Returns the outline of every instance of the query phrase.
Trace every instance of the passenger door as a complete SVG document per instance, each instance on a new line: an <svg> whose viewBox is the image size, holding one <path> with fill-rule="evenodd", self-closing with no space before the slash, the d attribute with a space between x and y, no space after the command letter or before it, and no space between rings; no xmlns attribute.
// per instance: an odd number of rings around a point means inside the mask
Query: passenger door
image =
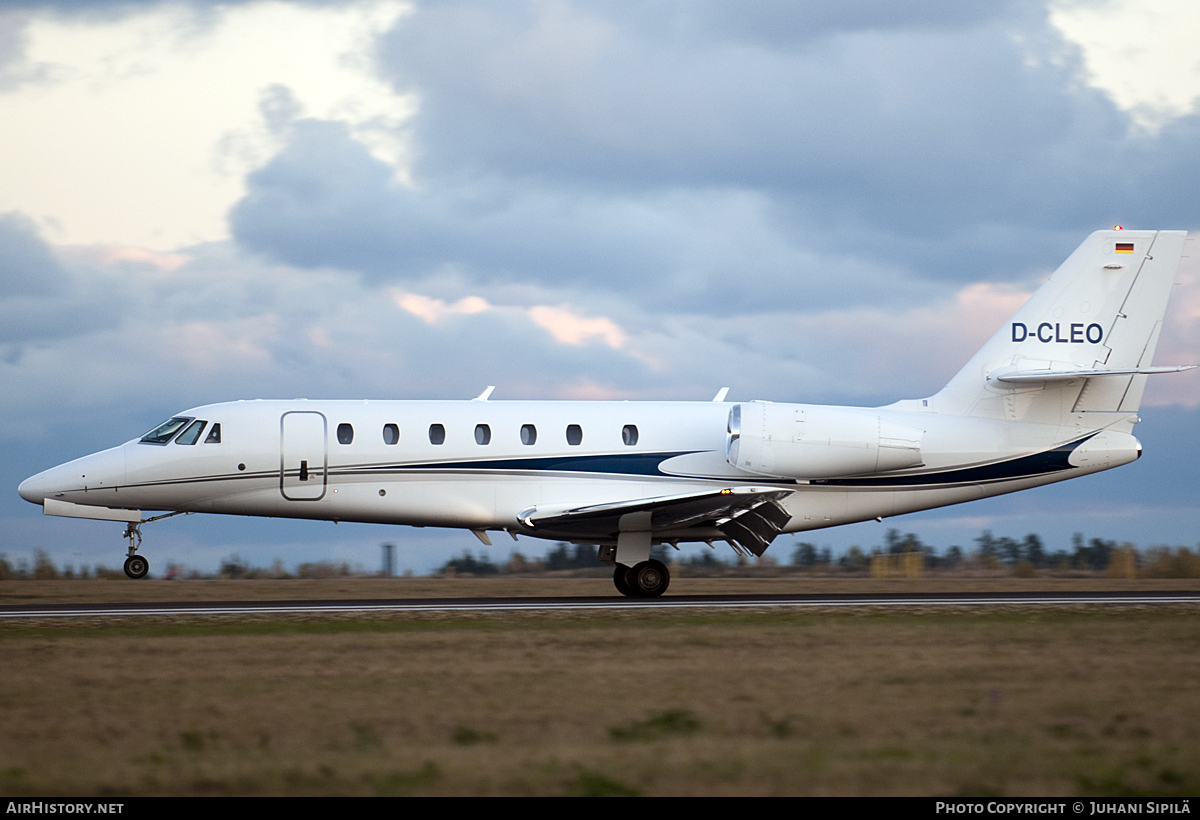
<svg viewBox="0 0 1200 820"><path fill-rule="evenodd" d="M280 483L282 495L289 500L319 500L324 496L327 482L327 421L322 413L310 411L291 411L283 414L281 418L281 470Z"/></svg>

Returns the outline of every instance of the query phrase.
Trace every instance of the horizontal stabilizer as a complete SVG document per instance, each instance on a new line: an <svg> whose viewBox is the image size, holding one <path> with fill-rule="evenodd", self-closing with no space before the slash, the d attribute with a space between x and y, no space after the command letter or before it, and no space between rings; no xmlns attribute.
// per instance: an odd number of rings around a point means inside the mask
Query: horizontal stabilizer
<svg viewBox="0 0 1200 820"><path fill-rule="evenodd" d="M1195 369L1197 365L1170 366L1117 369L1022 370L1011 368L995 371L988 376L988 382L1002 382L1008 384L1033 384L1045 382L1059 382L1087 378L1110 376L1146 375L1179 372Z"/></svg>

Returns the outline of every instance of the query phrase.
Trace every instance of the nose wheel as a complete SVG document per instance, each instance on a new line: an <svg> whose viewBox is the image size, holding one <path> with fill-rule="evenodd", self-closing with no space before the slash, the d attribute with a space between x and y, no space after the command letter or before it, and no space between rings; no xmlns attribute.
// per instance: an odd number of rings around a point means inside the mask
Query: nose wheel
<svg viewBox="0 0 1200 820"><path fill-rule="evenodd" d="M137 523L129 523L124 534L129 540L128 556L124 563L124 572L132 579L141 579L147 575L149 568L149 561L136 553L137 548L141 545L142 537Z"/></svg>
<svg viewBox="0 0 1200 820"><path fill-rule="evenodd" d="M127 576L133 579L143 579L149 572L149 561L136 553L142 542L140 530L140 525L179 515L191 515L190 511L178 511L157 516L140 521L128 523L123 537L129 538L127 557L124 564L124 570Z"/></svg>
<svg viewBox="0 0 1200 820"><path fill-rule="evenodd" d="M131 555L124 561L124 570L127 576L133 579L141 579L147 575L149 568L149 563L145 558L139 555Z"/></svg>

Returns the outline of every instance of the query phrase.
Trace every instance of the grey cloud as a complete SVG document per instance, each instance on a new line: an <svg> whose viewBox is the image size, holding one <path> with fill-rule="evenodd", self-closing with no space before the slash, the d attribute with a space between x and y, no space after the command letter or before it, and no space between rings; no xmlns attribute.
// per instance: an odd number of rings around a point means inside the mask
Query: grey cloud
<svg viewBox="0 0 1200 820"><path fill-rule="evenodd" d="M398 87L418 92L416 188L404 188L336 123L297 122L287 149L250 179L248 195L231 214L234 234L243 245L294 265L354 268L374 280L409 281L451 268L476 284L532 282L633 294L645 305L677 311L752 309L755 303L809 309L844 299L903 304L929 296L931 283L997 280L1030 283L1063 258L1087 231L1110 224L1195 227L1190 201L1200 174L1200 136L1193 118L1177 121L1156 138L1129 139L1129 121L1101 93L1081 87L1077 57L1045 23L1045 6L1033 1L998 4L856 4L832 12L768 3L747 6L742 17L718 3L585 4L438 3L405 17L380 44L380 65ZM810 15L814 33L800 42L767 34L799 28L791 14Z"/></svg>
<svg viewBox="0 0 1200 820"><path fill-rule="evenodd" d="M0 299L0 344L15 345L5 349L3 355L9 358L11 364L19 361L24 355L22 345L78 336L104 323L105 310L103 306L86 304L80 300L35 299L15 297Z"/></svg>
<svg viewBox="0 0 1200 820"><path fill-rule="evenodd" d="M267 124L271 131L277 134L284 134L291 128L300 117L302 106L296 98L290 88L285 85L277 83L271 85L262 93L260 101L260 109Z"/></svg>
<svg viewBox="0 0 1200 820"><path fill-rule="evenodd" d="M403 20L381 46L382 65L399 87L417 91L423 102L414 126L420 156L416 171L422 198L405 223L419 225L424 245L471 246L484 226L467 203L473 186L562 200L569 208L595 198L653 198L665 190L686 191L701 203L715 191L756 191L769 201L777 243L808 245L813 228L851 240L877 263L949 280L1026 278L1032 273L1012 235L1075 235L1124 214L1124 221L1165 218L1195 187L1197 134L1181 123L1157 140L1128 140L1128 121L1101 93L1080 89L1077 60L1046 25L1038 3L983 11L979 5L933 26L934 12L883 20L851 10L802 47L759 47L733 35L701 45L644 22L644 16L679 16L674 4L651 5L643 14L623 5L435 4ZM354 237L359 256L386 241L365 222ZM600 243L636 249L626 234L605 237L601 221L594 232ZM440 198L444 223L435 230L420 217L440 207L428 197ZM1032 66L1015 32L1048 58ZM551 223L549 233L576 242L578 236ZM1148 179L1162 182L1158 197L1146 197ZM972 242L979 235L1008 236L1008 242ZM536 252L552 258L556 248L543 241ZM501 254L523 268L538 261ZM514 225L504 234L517 240L525 230Z"/></svg>
<svg viewBox="0 0 1200 820"><path fill-rule="evenodd" d="M220 5L194 0L6 0L0 14L0 93L11 92L23 85L50 82L54 81L54 72L50 65L31 63L25 60L26 28L35 16L68 17L85 23L118 21L165 5L186 8L194 31L199 31L218 19L224 7L258 1L254 0L224 0Z"/></svg>
<svg viewBox="0 0 1200 820"><path fill-rule="evenodd" d="M782 223L770 200L750 190L659 190L637 196L613 191L606 195L534 184L519 178L446 177L410 189L391 182L391 169L374 159L337 124L310 120L295 124L290 145L267 166L249 177L247 197L230 213L234 235L242 245L298 267L330 266L361 271L374 281L421 281L450 268L469 286L532 283L545 287L606 292L646 306L673 311L750 309L763 310L790 304L810 309L837 300L853 302L866 296L908 301L923 295L894 266L863 259L826 229L797 230Z"/></svg>
<svg viewBox="0 0 1200 820"><path fill-rule="evenodd" d="M231 211L230 220L234 235L254 249L270 249L285 261L315 266L330 263L321 252L321 243L333 224L352 265L363 265L386 250L395 238L378 214L388 208L390 168L371 157L365 146L350 140L342 124L307 120L292 125L292 137L286 149L265 167L249 175L247 196Z"/></svg>
<svg viewBox="0 0 1200 820"><path fill-rule="evenodd" d="M1068 128L1075 117L1058 69L1030 70L1007 28L993 24L955 30L859 31L790 50L759 48L728 39L707 45L653 38L601 15L586 15L564 5L515 12L507 5L439 5L423 8L396 27L382 48L383 65L399 85L420 92L423 106L416 127L423 153L421 167L434 172L474 167L517 175L576 178L598 186L752 185L784 194L823 195L843 206L859 207L864 186L888 194L902 188L910 201L958 191L978 177L995 177L1014 156L1025 156Z"/></svg>
<svg viewBox="0 0 1200 820"><path fill-rule="evenodd" d="M184 5L200 13L207 13L215 4L199 0L10 0L5 4L10 8L28 11L48 11L62 15L69 15L93 20L118 18L144 11L155 6L172 5ZM220 6L233 6L252 3L261 0L222 0ZM336 4L342 0L331 0L331 3L323 3L318 0L307 0L310 5Z"/></svg>
<svg viewBox="0 0 1200 820"><path fill-rule="evenodd" d="M22 65L25 53L25 32L28 18L26 14L10 11L6 13L0 13L0 93L10 92L29 78Z"/></svg>
<svg viewBox="0 0 1200 820"><path fill-rule="evenodd" d="M780 47L788 47L830 34L870 30L890 30L914 28L951 29L1011 15L1015 6L1042 7L1037 1L993 2L977 0L915 0L903 3L890 3L877 0L847 0L838 4L817 0L754 0L733 4L719 0L653 0L635 3L613 3L600 0L585 0L578 4L601 16L619 20L644 32L659 37L741 40Z"/></svg>
<svg viewBox="0 0 1200 820"><path fill-rule="evenodd" d="M43 345L58 340L79 338L103 328L119 327L137 313L136 306L145 301L154 301L154 295L177 289L177 281L164 281L159 270L143 263L125 262L99 267L86 261L77 253L64 253L61 260L38 235L31 221L18 212L0 216L0 344L9 345L0 353L11 365L24 359L26 345ZM154 305L160 312L169 300Z"/></svg>
<svg viewBox="0 0 1200 820"><path fill-rule="evenodd" d="M37 234L36 228L29 219L17 213L0 214L0 298L16 295L45 294L58 290L66 276L64 269Z"/></svg>
<svg viewBox="0 0 1200 820"><path fill-rule="evenodd" d="M831 218L861 219L886 230L910 230L914 222L951 228L979 221L1093 225L1113 200L1136 202L1140 188L1116 173L1098 173L1098 169L1176 163L1181 146L1127 139L1128 120L1102 94L1082 87L1078 57L1046 24L1043 4L1024 3L990 9L964 3L967 13L946 15L943 26L888 25L889 12L843 11L845 24L800 47L770 48L748 45L733 35L701 44L644 25L628 7L490 4L426 6L397 26L380 49L384 68L400 87L420 92L423 106L415 128L422 154L418 170L433 178L465 169L636 191L666 185L755 187L779 198L808 201ZM752 7L751 17L779 11L769 5ZM778 29L795 28L784 18Z"/></svg>

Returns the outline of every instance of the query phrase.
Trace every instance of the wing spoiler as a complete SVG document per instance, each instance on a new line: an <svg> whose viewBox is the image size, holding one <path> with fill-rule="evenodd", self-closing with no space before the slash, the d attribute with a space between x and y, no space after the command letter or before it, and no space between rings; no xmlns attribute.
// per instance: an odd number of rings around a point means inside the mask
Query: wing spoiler
<svg viewBox="0 0 1200 820"><path fill-rule="evenodd" d="M793 491L776 488L736 487L715 491L638 499L580 507L527 507L516 516L522 526L531 530L585 537L603 533L614 539L621 531L630 529L630 522L636 521L638 530L648 529L651 533L673 531L704 524L717 529L732 543L760 557L792 517L778 501Z"/></svg>

